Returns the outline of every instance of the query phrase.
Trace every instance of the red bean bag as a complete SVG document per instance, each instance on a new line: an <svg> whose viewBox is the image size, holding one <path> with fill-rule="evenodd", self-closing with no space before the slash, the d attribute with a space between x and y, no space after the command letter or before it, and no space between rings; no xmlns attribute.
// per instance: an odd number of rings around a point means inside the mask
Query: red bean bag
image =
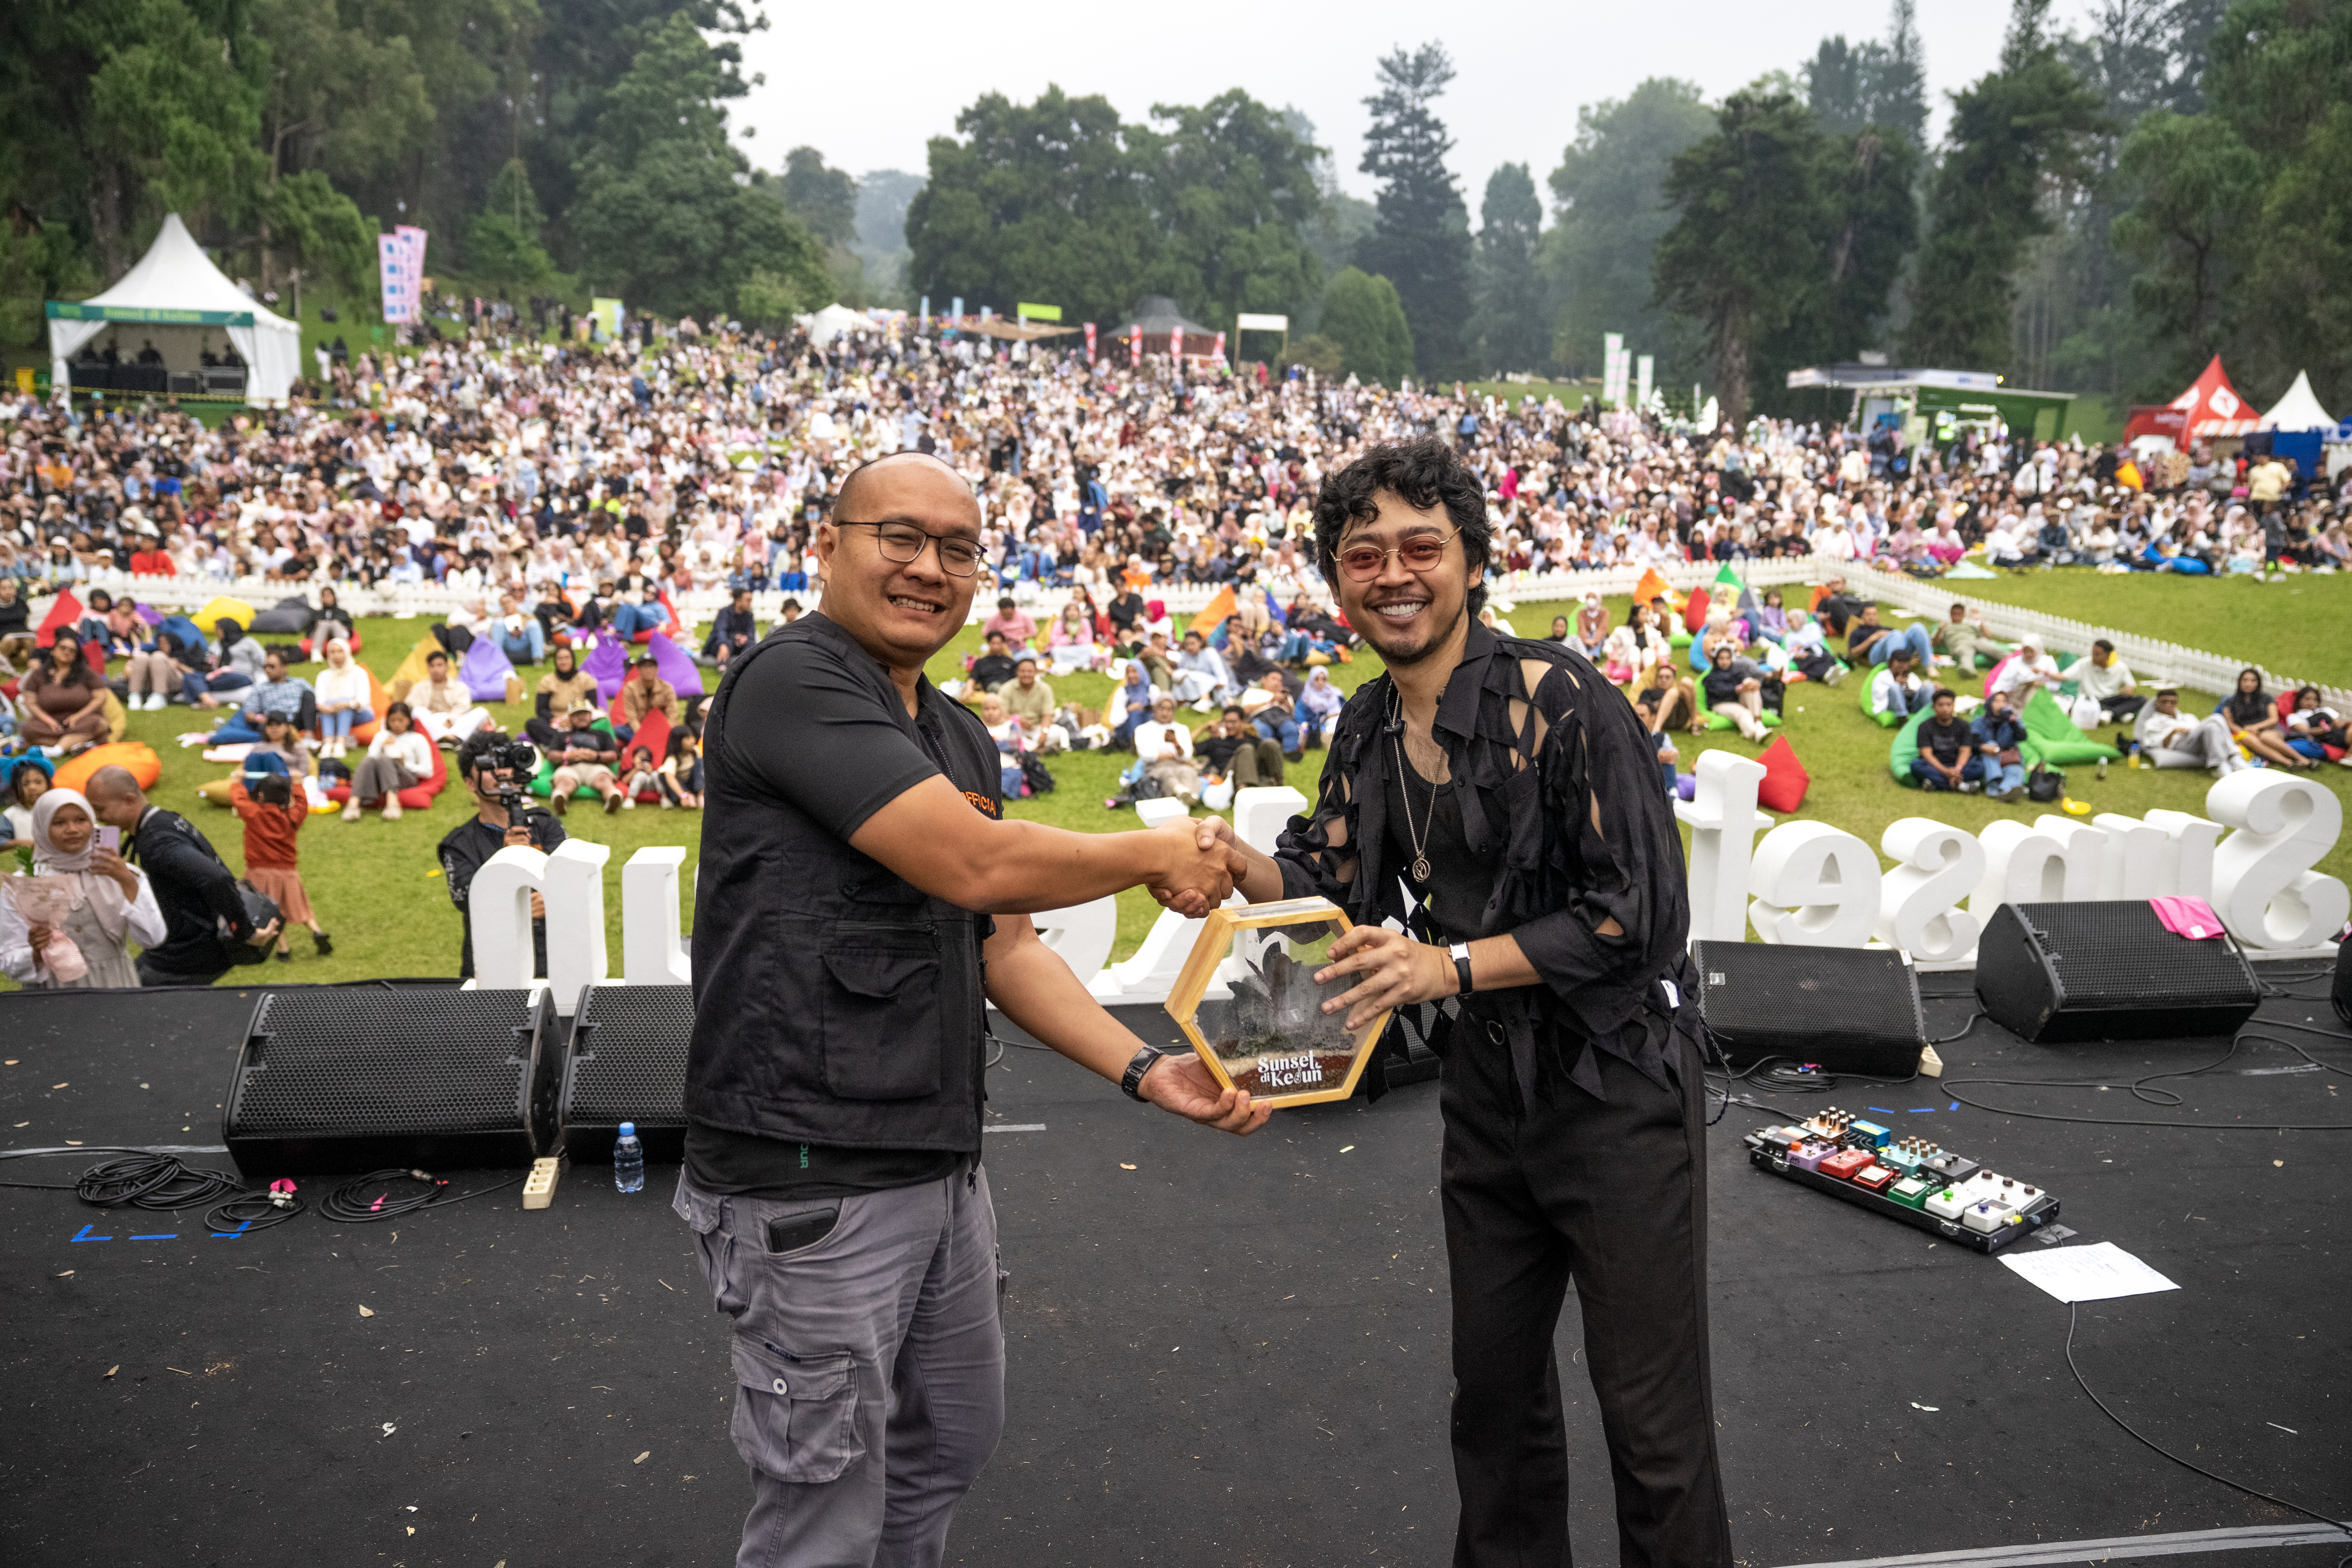
<svg viewBox="0 0 2352 1568"><path fill-rule="evenodd" d="M145 743L123 742L93 746L58 764L53 780L57 787L85 790L89 778L97 770L110 765L121 765L129 770L143 789L153 789L161 774L161 762L156 752Z"/></svg>
<svg viewBox="0 0 2352 1568"><path fill-rule="evenodd" d="M622 765L618 771L625 777L629 756L642 746L649 751L655 767L658 768L667 752L667 742L672 727L667 716L656 710L648 714L646 722L621 749ZM652 802L660 799L659 790L640 789L636 795L641 802ZM617 697L613 707L617 710L619 705Z"/></svg>
<svg viewBox="0 0 2352 1568"><path fill-rule="evenodd" d="M1711 601L1708 592L1704 586L1692 591L1683 612L1683 623L1685 630L1696 636L1706 622Z"/></svg>
<svg viewBox="0 0 2352 1568"><path fill-rule="evenodd" d="M1810 775L1783 735L1776 737L1758 759L1767 772L1758 786L1758 802L1767 809L1787 815L1800 810L1810 784Z"/></svg>
<svg viewBox="0 0 2352 1568"><path fill-rule="evenodd" d="M323 649L314 651L311 638L306 635L300 641L299 646L307 658L315 659L323 658ZM349 650L355 656L361 651L362 645L362 635L355 627L348 640Z"/></svg>
<svg viewBox="0 0 2352 1568"><path fill-rule="evenodd" d="M433 771L429 777L416 784L397 792L397 798L404 810L422 810L429 808L434 799L447 784L448 777L445 754L439 747L432 747ZM340 806L351 799L351 785L347 783L339 783L326 792L327 799Z"/></svg>

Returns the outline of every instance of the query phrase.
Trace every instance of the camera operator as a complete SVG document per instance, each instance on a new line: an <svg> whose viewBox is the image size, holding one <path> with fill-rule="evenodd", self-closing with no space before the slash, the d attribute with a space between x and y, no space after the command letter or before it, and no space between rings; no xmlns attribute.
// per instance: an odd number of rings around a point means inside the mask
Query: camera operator
<svg viewBox="0 0 2352 1568"><path fill-rule="evenodd" d="M525 847L547 853L566 840L566 832L550 813L530 803L525 792L539 758L529 742L490 730L468 736L457 754L457 772L477 801L477 815L451 830L440 842L438 853L449 895L461 919L461 980L476 977L468 900L471 880L483 864L505 846ZM531 901L535 973L545 973L547 963L544 898L534 891Z"/></svg>

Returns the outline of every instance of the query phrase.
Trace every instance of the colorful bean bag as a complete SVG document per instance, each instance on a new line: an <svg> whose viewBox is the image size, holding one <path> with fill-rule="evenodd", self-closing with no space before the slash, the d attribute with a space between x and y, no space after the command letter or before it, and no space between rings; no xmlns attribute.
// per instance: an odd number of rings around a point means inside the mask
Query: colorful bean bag
<svg viewBox="0 0 2352 1568"><path fill-rule="evenodd" d="M656 662L657 676L669 683L681 698L704 695L706 690L701 671L685 649L670 637L656 631L650 638L646 647Z"/></svg>
<svg viewBox="0 0 2352 1568"><path fill-rule="evenodd" d="M478 702L504 702L520 700L522 682L503 650L492 637L476 637L461 662L458 673L459 679Z"/></svg>
<svg viewBox="0 0 2352 1568"><path fill-rule="evenodd" d="M47 648L52 646L58 631L76 626L85 615L81 602L69 589L62 589L55 595L51 606L37 627L35 640L37 647Z"/></svg>
<svg viewBox="0 0 2352 1568"><path fill-rule="evenodd" d="M2119 758L2118 749L2084 734L2047 689L2037 689L2020 714L2028 737L2019 751L2029 770L2036 762L2053 768Z"/></svg>
<svg viewBox="0 0 2352 1568"><path fill-rule="evenodd" d="M530 793L541 798L550 798L552 795L552 779L556 767L549 754L542 750L539 767L529 785ZM574 789L572 798L593 798L597 793L593 787L583 784ZM612 738L612 725L608 723L604 726L608 738ZM616 741L615 751L626 752ZM648 721L659 716L651 715Z"/></svg>
<svg viewBox="0 0 2352 1568"><path fill-rule="evenodd" d="M409 651L394 673L389 685L394 700L404 699L408 691L426 679L429 673L425 660L432 652L446 652L429 632L421 637Z"/></svg>
<svg viewBox="0 0 2352 1568"><path fill-rule="evenodd" d="M1987 670L1983 679L1981 695L1988 699L1993 694L1996 682L2008 664L2018 656L2012 653L2000 658Z"/></svg>
<svg viewBox="0 0 2352 1568"><path fill-rule="evenodd" d="M161 775L161 762L156 752L143 742L119 742L95 745L57 764L53 774L56 786L84 791L91 775L100 769L114 764L127 768L144 790L153 788Z"/></svg>
<svg viewBox="0 0 2352 1568"><path fill-rule="evenodd" d="M1906 716L1875 711L1872 705L1872 693L1877 667L1865 667L1870 678L1854 682L1858 690L1859 706L1864 716L1884 728L1897 728L1904 723Z"/></svg>
<svg viewBox="0 0 2352 1568"><path fill-rule="evenodd" d="M1919 754L1917 734L1920 727L1931 715L1927 711L1911 715L1891 742L1888 758L1889 770L1897 784L1909 787L1923 787L1912 771L1912 764Z"/></svg>
<svg viewBox="0 0 2352 1568"><path fill-rule="evenodd" d="M1682 618L1685 630L1695 636L1706 623L1711 601L1708 590L1704 586L1693 590L1684 608Z"/></svg>
<svg viewBox="0 0 2352 1568"><path fill-rule="evenodd" d="M600 636L581 667L583 671L596 679L600 700L609 702L626 676L629 656L626 643L614 637Z"/></svg>
<svg viewBox="0 0 2352 1568"><path fill-rule="evenodd" d="M1767 809L1786 815L1800 810L1810 784L1810 775L1783 735L1778 736L1757 759L1765 768L1765 776L1758 784L1758 802Z"/></svg>
<svg viewBox="0 0 2352 1568"><path fill-rule="evenodd" d="M438 746L432 748L433 772L425 781L397 793L397 797L404 811L426 810L449 782L446 754ZM351 784L343 781L326 792L327 799L339 807L351 799Z"/></svg>
<svg viewBox="0 0 2352 1568"><path fill-rule="evenodd" d="M1737 727L1735 721L1710 709L1706 714L1706 728L1710 731L1734 731ZM1763 728L1769 730L1780 729L1784 721L1782 715L1766 708L1757 715Z"/></svg>
<svg viewBox="0 0 2352 1568"><path fill-rule="evenodd" d="M376 717L364 723L355 725L352 731L352 741L362 747L372 742L379 729L392 700L373 671L368 670L370 692L369 710Z"/></svg>
<svg viewBox="0 0 2352 1568"><path fill-rule="evenodd" d="M208 630L215 627L219 620L225 618L233 620L242 628L250 628L256 614L252 606L240 600L225 595L219 595L207 602L193 617L197 624Z"/></svg>
<svg viewBox="0 0 2352 1568"><path fill-rule="evenodd" d="M308 659L323 659L323 648L314 648L312 637L305 636L299 645ZM362 636L355 626L347 641L350 651L356 657L362 648Z"/></svg>

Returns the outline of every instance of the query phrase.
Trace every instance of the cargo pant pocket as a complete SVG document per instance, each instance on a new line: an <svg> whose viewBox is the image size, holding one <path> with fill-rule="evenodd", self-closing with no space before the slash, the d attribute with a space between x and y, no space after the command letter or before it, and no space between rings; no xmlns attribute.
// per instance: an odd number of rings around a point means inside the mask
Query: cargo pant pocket
<svg viewBox="0 0 2352 1568"><path fill-rule="evenodd" d="M854 1356L847 1352L798 1358L766 1342L738 1335L731 1353L740 1388L730 1433L740 1454L755 1469L786 1482L815 1485L834 1481L866 1455L866 1446L857 1422L858 1399Z"/></svg>

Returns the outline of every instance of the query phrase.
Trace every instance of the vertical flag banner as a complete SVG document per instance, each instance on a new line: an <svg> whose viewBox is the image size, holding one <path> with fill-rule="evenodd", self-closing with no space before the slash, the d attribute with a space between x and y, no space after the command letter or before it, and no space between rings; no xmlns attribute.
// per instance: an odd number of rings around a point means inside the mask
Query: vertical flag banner
<svg viewBox="0 0 2352 1568"><path fill-rule="evenodd" d="M1219 331L1214 336L1211 356L1222 365L1224 359L1226 334L1223 331Z"/></svg>
<svg viewBox="0 0 2352 1568"><path fill-rule="evenodd" d="M1097 324L1091 321L1084 323L1084 331L1087 359L1089 365L1095 364L1097 358Z"/></svg>
<svg viewBox="0 0 2352 1568"><path fill-rule="evenodd" d="M1642 406L1646 406L1651 396L1654 383L1654 355L1643 354L1636 361L1636 405Z"/></svg>
<svg viewBox="0 0 2352 1568"><path fill-rule="evenodd" d="M1143 345L1139 323L1131 325L1129 336L1130 345L1130 367L1140 368L1143 357Z"/></svg>
<svg viewBox="0 0 2352 1568"><path fill-rule="evenodd" d="M378 237L382 319L388 324L407 324L415 321L415 279L410 270L407 247L397 234L380 234Z"/></svg>
<svg viewBox="0 0 2352 1568"><path fill-rule="evenodd" d="M930 317L929 298L927 294L920 297L919 310L919 330L929 331Z"/></svg>
<svg viewBox="0 0 2352 1568"><path fill-rule="evenodd" d="M949 319L949 331L953 332L961 328L964 306L964 302L961 297L952 297Z"/></svg>
<svg viewBox="0 0 2352 1568"><path fill-rule="evenodd" d="M1171 358L1181 367L1183 355L1184 332L1180 323L1171 332Z"/></svg>
<svg viewBox="0 0 2352 1568"><path fill-rule="evenodd" d="M1605 404L1622 403L1622 390L1618 379L1618 362L1623 352L1624 339L1621 332L1603 333L1604 361L1601 396Z"/></svg>

